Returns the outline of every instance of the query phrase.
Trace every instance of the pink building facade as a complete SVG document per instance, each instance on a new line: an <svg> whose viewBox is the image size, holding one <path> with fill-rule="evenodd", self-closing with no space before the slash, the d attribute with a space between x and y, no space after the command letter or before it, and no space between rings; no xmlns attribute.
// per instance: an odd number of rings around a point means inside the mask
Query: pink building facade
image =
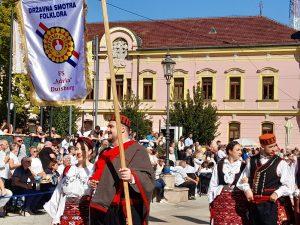
<svg viewBox="0 0 300 225"><path fill-rule="evenodd" d="M233 18L222 18L158 21L158 25L151 22L128 22L111 24L111 36L114 48L115 68L117 79L117 87L120 98L131 91L141 99L142 107L146 108L148 116L153 122L153 130L157 132L164 122L166 103L166 83L161 62L168 51L176 63L174 74L171 84L171 99L184 98L188 90L192 89L196 85L201 85L208 101L217 106L220 124L219 129L220 134L216 139L226 144L229 140L240 138L248 138L258 141L258 136L267 132L272 132L276 134L280 147L291 147L300 146L300 124L299 101L300 92L299 43L289 39L294 30L263 17L237 17ZM100 73L98 95L99 95L98 122L99 126L105 126L107 117L112 113L112 99L108 64L102 24L88 24L89 43L88 41L90 68L94 70L91 49L91 38L98 33L100 37ZM89 99L80 107L85 113L85 118L92 118L93 100ZM274 33L274 39L270 38L266 33L266 29ZM190 27L192 32L188 33L185 29Z"/></svg>

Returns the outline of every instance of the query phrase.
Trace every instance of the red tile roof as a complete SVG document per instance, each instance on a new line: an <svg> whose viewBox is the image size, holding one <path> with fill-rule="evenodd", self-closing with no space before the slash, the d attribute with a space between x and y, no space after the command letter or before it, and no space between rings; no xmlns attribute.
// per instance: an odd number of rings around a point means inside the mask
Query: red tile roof
<svg viewBox="0 0 300 225"><path fill-rule="evenodd" d="M137 36L141 38L142 42L140 49L192 48L215 47L246 46L282 45L291 45L300 43L290 38L291 34L296 30L265 17L257 16L252 16L248 17L233 17L211 18L178 19L170 20L144 21L118 22L110 22L110 28L120 26L131 30ZM104 33L103 23L89 23L87 26L88 41L92 40L93 36L97 34L101 37Z"/></svg>

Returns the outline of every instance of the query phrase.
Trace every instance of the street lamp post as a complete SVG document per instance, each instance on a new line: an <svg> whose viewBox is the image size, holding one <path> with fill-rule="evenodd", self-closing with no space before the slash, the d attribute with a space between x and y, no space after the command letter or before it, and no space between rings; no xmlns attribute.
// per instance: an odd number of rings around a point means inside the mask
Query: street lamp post
<svg viewBox="0 0 300 225"><path fill-rule="evenodd" d="M176 64L174 60L172 60L171 55L167 53L164 60L163 60L161 64L162 64L164 72L164 77L166 78L167 90L167 107L166 130L166 164L165 169L168 174L170 170L169 167L170 167L169 162L169 150L170 140L169 121L169 112L170 94L170 88L171 80L173 76L173 73L175 65Z"/></svg>
<svg viewBox="0 0 300 225"><path fill-rule="evenodd" d="M10 111L11 112L10 106L12 101L11 102L12 82L12 67L13 63L12 59L13 55L13 22L14 16L13 18L14 12L14 8L12 4L11 11L11 19L10 36L10 45L9 62L9 66L8 83L8 98L7 115L7 123L9 127L11 123Z"/></svg>

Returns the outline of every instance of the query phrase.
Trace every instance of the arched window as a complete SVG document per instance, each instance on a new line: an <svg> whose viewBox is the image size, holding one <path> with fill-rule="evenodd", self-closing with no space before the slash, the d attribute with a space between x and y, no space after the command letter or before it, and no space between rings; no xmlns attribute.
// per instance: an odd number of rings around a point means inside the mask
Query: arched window
<svg viewBox="0 0 300 225"><path fill-rule="evenodd" d="M209 68L206 68L196 72L197 80L197 85L201 87L204 99L207 100L215 100L216 98L216 75L217 71L214 70Z"/></svg>
<svg viewBox="0 0 300 225"><path fill-rule="evenodd" d="M262 125L262 134L272 133L275 131L273 130L274 124L271 122L263 122Z"/></svg>
<svg viewBox="0 0 300 225"><path fill-rule="evenodd" d="M244 86L245 72L246 71L239 68L232 68L230 69L225 71L226 77L226 92L225 101L244 101Z"/></svg>
<svg viewBox="0 0 300 225"><path fill-rule="evenodd" d="M148 69L144 69L146 70L141 71L139 75L139 96L141 96L143 101L144 100L147 101L151 101L156 100L156 86L157 76L155 71Z"/></svg>
<svg viewBox="0 0 300 225"><path fill-rule="evenodd" d="M233 122L229 123L229 142L240 138L240 123L236 122Z"/></svg>
<svg viewBox="0 0 300 225"><path fill-rule="evenodd" d="M276 69L270 67L266 67L258 71L257 69L257 71L259 78L259 82L258 86L259 90L258 95L258 102L270 101L274 101L278 100L278 89L279 75L279 71Z"/></svg>
<svg viewBox="0 0 300 225"><path fill-rule="evenodd" d="M171 81L171 89L173 89L173 91L171 94L172 101L173 100L181 100L185 98L187 93L188 86L187 78L188 80L188 71L181 69L176 69L173 74L173 78Z"/></svg>

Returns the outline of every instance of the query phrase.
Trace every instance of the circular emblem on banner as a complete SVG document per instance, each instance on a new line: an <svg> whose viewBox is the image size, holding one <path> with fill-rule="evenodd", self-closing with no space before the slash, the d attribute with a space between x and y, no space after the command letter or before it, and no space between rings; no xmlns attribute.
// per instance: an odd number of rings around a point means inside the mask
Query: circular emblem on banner
<svg viewBox="0 0 300 225"><path fill-rule="evenodd" d="M74 42L72 37L68 30L64 28L60 27L51 27L46 31L44 36L43 39L43 45L44 51L47 56L52 62L57 63L63 63L67 61L71 56L74 50Z"/></svg>

